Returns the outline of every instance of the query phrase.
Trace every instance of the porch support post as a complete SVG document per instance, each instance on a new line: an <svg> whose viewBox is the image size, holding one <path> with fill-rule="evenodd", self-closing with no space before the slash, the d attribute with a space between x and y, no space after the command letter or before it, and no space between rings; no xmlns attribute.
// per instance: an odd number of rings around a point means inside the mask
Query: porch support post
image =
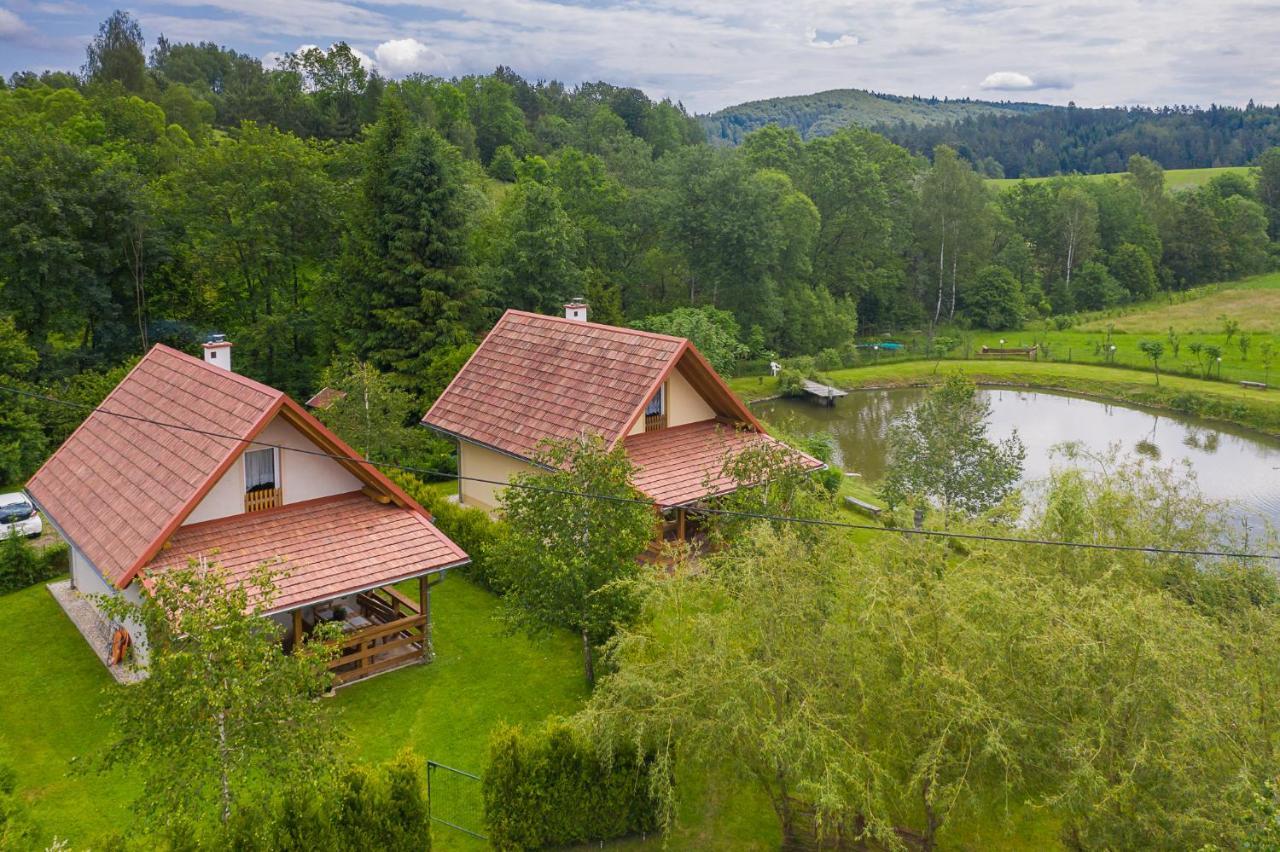
<svg viewBox="0 0 1280 852"><path fill-rule="evenodd" d="M686 509L682 507L677 509L677 539L681 542L686 541Z"/></svg>
<svg viewBox="0 0 1280 852"><path fill-rule="evenodd" d="M302 641L303 633L302 614L301 607L292 611L293 633L293 646L295 650L299 647Z"/></svg>
<svg viewBox="0 0 1280 852"><path fill-rule="evenodd" d="M429 659L430 651L431 618L430 613L430 590L429 575L424 574L419 577L420 613L424 617L422 651L423 659Z"/></svg>

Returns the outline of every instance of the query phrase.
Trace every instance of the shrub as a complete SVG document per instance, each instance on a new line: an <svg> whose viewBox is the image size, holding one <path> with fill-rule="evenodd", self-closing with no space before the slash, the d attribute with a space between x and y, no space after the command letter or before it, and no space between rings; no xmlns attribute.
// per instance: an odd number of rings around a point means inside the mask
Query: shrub
<svg viewBox="0 0 1280 852"><path fill-rule="evenodd" d="M8 764L0 763L0 849L38 849L44 847L36 841L38 831L30 816L26 803L16 792L16 774Z"/></svg>
<svg viewBox="0 0 1280 852"><path fill-rule="evenodd" d="M790 369L784 369L777 375L777 385L779 393L786 397L798 397L804 395L803 384L805 377L800 371Z"/></svg>
<svg viewBox="0 0 1280 852"><path fill-rule="evenodd" d="M22 589L66 573L69 567L69 547L61 543L38 549L21 536L11 534L0 543L0 593L6 593Z"/></svg>
<svg viewBox="0 0 1280 852"><path fill-rule="evenodd" d="M825 348L814 358L814 368L820 371L830 371L840 369L843 365L840 353L834 348Z"/></svg>
<svg viewBox="0 0 1280 852"><path fill-rule="evenodd" d="M620 742L601 749L564 720L554 720L530 734L517 727L501 727L490 738L488 764L482 783L485 822L491 844L498 849L532 849L605 840L655 831L658 826L658 807L650 791L651 758Z"/></svg>
<svg viewBox="0 0 1280 852"><path fill-rule="evenodd" d="M389 476L415 500L432 514L435 525L468 554L473 562L459 570L469 579L492 591L499 592L494 574L484 555L490 546L503 532L503 524L481 509L463 506L443 498L426 487L425 483L409 472L391 471Z"/></svg>
<svg viewBox="0 0 1280 852"><path fill-rule="evenodd" d="M216 838L206 838L205 846L216 848L223 846L242 852L308 852L324 850L370 852L421 852L432 847L423 762L407 749L389 762L378 766L351 765L320 788L287 789L279 795L239 804L226 830L226 843L218 843Z"/></svg>

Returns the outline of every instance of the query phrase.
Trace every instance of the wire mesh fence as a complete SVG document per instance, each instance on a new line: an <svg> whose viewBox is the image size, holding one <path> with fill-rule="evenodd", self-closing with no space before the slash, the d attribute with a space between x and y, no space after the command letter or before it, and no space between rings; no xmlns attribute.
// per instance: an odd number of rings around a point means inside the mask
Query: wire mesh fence
<svg viewBox="0 0 1280 852"><path fill-rule="evenodd" d="M485 839L483 817L483 804L480 778L476 775L431 760L427 761L427 785L429 814L432 820L473 837Z"/></svg>

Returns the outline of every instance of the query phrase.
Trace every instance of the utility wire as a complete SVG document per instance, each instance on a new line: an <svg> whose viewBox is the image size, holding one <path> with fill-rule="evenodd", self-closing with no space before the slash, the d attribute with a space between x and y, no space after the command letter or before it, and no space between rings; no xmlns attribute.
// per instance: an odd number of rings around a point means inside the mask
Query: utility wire
<svg viewBox="0 0 1280 852"><path fill-rule="evenodd" d="M421 475L531 490L621 503L645 505L662 511L680 508L688 508L687 504L663 504L653 500L604 494L596 494L554 487L489 479L389 462L335 454L316 449L302 449L218 432L188 425L162 421L126 412L111 411L101 407L58 398L18 388L0 385L0 391L60 406L119 418L229 441L379 468L388 468ZM695 511L700 514L863 531L976 541L1152 554L1242 559L1260 559L1280 561L1280 554L1259 553L1068 541L874 525L817 518L805 518L700 506Z"/></svg>

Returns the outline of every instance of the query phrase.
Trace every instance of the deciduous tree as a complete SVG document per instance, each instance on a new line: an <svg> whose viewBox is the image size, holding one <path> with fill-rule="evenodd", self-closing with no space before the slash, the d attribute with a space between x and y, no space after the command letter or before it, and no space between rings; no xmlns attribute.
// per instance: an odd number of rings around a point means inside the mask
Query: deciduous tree
<svg viewBox="0 0 1280 852"><path fill-rule="evenodd" d="M1012 493L1021 474L1025 449L1016 434L998 443L987 438L990 404L978 394L977 386L962 376L952 375L890 429L888 469L880 494L892 507L917 499L931 499L939 502L945 527L954 512L971 516L995 506Z"/></svg>
<svg viewBox="0 0 1280 852"><path fill-rule="evenodd" d="M488 556L501 581L505 611L513 624L535 631L565 626L581 635L584 670L588 684L595 683L594 647L608 639L616 627L634 617L636 605L634 582L642 570L637 559L654 535L656 520L653 508L631 484L633 468L621 444L610 451L598 436L585 436L561 442L546 443L536 452L535 463L547 471L517 475L502 493L501 505L508 532L493 544Z"/></svg>

